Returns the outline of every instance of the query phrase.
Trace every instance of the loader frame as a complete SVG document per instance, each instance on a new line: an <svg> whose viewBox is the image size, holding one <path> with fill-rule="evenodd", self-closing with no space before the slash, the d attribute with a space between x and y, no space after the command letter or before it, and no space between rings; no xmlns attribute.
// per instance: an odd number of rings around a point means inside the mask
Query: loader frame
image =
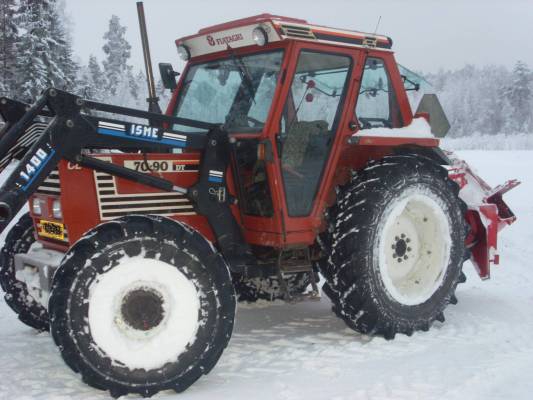
<svg viewBox="0 0 533 400"><path fill-rule="evenodd" d="M27 151L0 190L0 230L4 229L25 203L62 159L92 169L168 192L175 192L186 195L194 205L197 212L205 216L215 236L220 250L233 272L251 276L260 273L272 273L266 265L258 268L257 263L244 239L239 226L231 212L230 206L234 200L228 193L225 176L230 160L230 140L226 131L221 127L201 122L84 100L74 95L53 88L45 91L42 97L31 107L19 102L5 98L0 99L0 112L6 123L0 134L0 159L5 160L21 149L20 138L30 129L36 118L43 117L48 118L47 127ZM177 148L189 150L203 151L197 184L188 188L180 187L163 178L139 172L86 155L83 149L111 149L136 150L143 152L159 151L164 152ZM86 112L105 112L151 121L149 125L92 116ZM174 124L209 130L206 134L189 134L168 129ZM213 171L219 172L215 178Z"/></svg>

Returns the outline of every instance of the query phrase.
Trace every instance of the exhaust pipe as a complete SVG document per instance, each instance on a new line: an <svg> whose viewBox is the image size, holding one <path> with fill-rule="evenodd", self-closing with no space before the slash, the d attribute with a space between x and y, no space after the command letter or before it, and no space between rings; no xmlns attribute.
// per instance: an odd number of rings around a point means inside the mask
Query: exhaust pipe
<svg viewBox="0 0 533 400"><path fill-rule="evenodd" d="M162 112L158 102L159 100L156 93L154 76L153 73L152 64L149 46L145 16L143 2L137 2L137 7L141 37L144 61L145 66L149 97L146 99L149 105L148 110L150 112L161 114Z"/></svg>

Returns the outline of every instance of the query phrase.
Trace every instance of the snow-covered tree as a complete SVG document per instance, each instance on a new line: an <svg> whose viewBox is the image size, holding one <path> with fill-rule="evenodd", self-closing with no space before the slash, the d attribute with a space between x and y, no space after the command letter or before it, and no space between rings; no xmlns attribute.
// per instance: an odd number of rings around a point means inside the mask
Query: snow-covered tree
<svg viewBox="0 0 533 400"><path fill-rule="evenodd" d="M0 0L0 93L3 95L12 96L16 89L16 57L17 59L16 43L18 39L18 30L16 22L16 14L17 6L14 0Z"/></svg>
<svg viewBox="0 0 533 400"><path fill-rule="evenodd" d="M75 91L76 87L76 80L79 67L73 60L72 39L69 31L66 26L68 19L64 12L64 4L62 7L62 3L55 0L50 0L52 7L50 11L50 30L51 56L54 62L59 68L61 72L61 76L52 77L51 80L55 80L54 85L59 88L70 91Z"/></svg>
<svg viewBox="0 0 533 400"><path fill-rule="evenodd" d="M17 74L19 91L16 96L24 100L29 100L34 99L51 83L51 79L55 73L62 74L58 66L52 64L49 34L49 17L50 5L47 0L21 0L19 11L19 16L20 26L22 33L18 47L19 56L17 60Z"/></svg>
<svg viewBox="0 0 533 400"><path fill-rule="evenodd" d="M131 46L128 42L125 37L126 28L120 24L119 16L113 15L109 22L109 29L104 35L105 43L103 48L106 58L103 63L104 68L104 72L107 78L107 87L108 91L112 96L116 95L119 87L131 71L131 67L127 64L131 54Z"/></svg>
<svg viewBox="0 0 533 400"><path fill-rule="evenodd" d="M517 133L516 128L510 127L509 123L512 119L513 107L506 95L509 84L512 80L512 76L506 67L489 65L481 68L474 66L467 66L455 71L440 71L435 74L426 74L427 78L434 86L451 124L451 130L449 136L467 136L475 134Z"/></svg>
<svg viewBox="0 0 533 400"><path fill-rule="evenodd" d="M506 92L506 96L512 109L512 113L508 122L511 126L519 132L524 132L532 118L533 114L532 110L533 98L530 85L532 81L532 75L528 66L523 61L518 61L515 65L512 74L512 80Z"/></svg>
<svg viewBox="0 0 533 400"><path fill-rule="evenodd" d="M146 97L143 89L146 81L144 73L142 71L138 71L138 72L134 77L133 73L129 73L130 89L131 93L135 101L139 104L139 100L144 101L143 97Z"/></svg>
<svg viewBox="0 0 533 400"><path fill-rule="evenodd" d="M53 86L68 90L74 90L78 66L73 59L70 35L64 25L64 20L56 0L21 0L16 20L20 31L20 37L18 42L17 73L18 89L16 95L24 100L35 99L45 88Z"/></svg>
<svg viewBox="0 0 533 400"><path fill-rule="evenodd" d="M96 57L92 55L89 57L89 62L84 72L85 74L84 80L85 82L85 87L83 91L83 96L93 100L102 101L105 99L106 95L107 81L100 65Z"/></svg>

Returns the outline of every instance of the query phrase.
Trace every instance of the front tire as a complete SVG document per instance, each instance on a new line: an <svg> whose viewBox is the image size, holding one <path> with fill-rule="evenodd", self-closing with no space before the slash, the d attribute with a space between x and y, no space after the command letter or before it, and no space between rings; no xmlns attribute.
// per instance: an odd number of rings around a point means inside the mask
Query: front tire
<svg viewBox="0 0 533 400"><path fill-rule="evenodd" d="M456 286L465 279L461 270L465 252L465 206L458 196L459 186L448 178L446 170L427 158L416 156L390 156L378 161L373 161L355 175L350 183L340 190L338 202L331 215L329 256L325 276L329 278L323 290L332 299L334 311L353 329L366 334L379 334L390 340L398 333L410 335L415 331L428 329L435 320L444 321L443 311L449 303L456 303L455 292Z"/></svg>
<svg viewBox="0 0 533 400"><path fill-rule="evenodd" d="M235 297L228 268L223 259L203 236L181 224L161 217L131 216L100 225L77 242L66 255L54 278L50 301L51 331L65 361L75 372L79 372L85 382L96 388L110 391L113 397L134 393L147 397L162 390L173 389L180 393L213 368L229 341L232 331L235 312Z"/></svg>

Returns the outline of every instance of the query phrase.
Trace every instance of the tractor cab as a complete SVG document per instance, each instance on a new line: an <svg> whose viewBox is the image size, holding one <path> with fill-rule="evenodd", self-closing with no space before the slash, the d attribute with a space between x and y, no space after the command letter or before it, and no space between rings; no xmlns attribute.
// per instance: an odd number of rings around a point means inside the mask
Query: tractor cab
<svg viewBox="0 0 533 400"><path fill-rule="evenodd" d="M349 146L349 140L355 132L373 128L398 128L411 123L412 114L400 75L391 51L392 40L385 36L346 31L311 25L305 21L265 14L203 29L198 34L177 40L178 53L187 64L175 91L168 112L174 116L222 125L229 133L233 142L233 176L240 213L248 242L277 247L312 244L322 224L324 208L331 200L335 185L345 179L354 162L364 163L367 159L345 159L338 168L327 168L328 164L336 166ZM171 71L163 76L170 89L174 88ZM194 128L177 125L173 129L195 132ZM431 139L424 144L435 145L438 141Z"/></svg>

